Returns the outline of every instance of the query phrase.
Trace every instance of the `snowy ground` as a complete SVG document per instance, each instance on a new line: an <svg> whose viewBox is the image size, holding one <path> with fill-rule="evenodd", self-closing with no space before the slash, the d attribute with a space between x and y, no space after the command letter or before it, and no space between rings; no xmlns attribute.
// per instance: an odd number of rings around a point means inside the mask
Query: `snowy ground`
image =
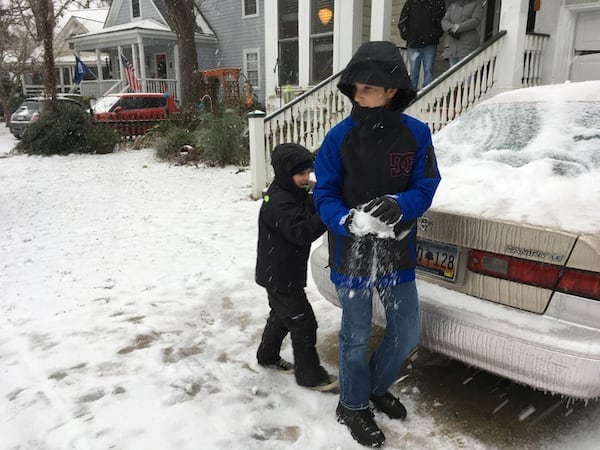
<svg viewBox="0 0 600 450"><path fill-rule="evenodd" d="M151 149L110 154L57 157L9 156L0 160L0 449L161 449L361 449L334 417L337 395L312 392L296 386L292 376L269 372L256 365L255 352L267 312L266 294L253 281L256 239L256 221L260 203L249 200L250 173L233 168L172 167L154 160ZM471 436L439 431L435 418L419 409L419 390L408 380L395 386L410 412L405 423L376 416L387 437L387 449L491 449ZM322 299L311 281L307 290L319 322L319 349L325 366L336 372L335 350L340 311ZM600 437L600 420L586 424L544 448L592 448ZM0 130L0 156L9 152L16 142L2 123ZM282 355L292 358L288 340Z"/></svg>

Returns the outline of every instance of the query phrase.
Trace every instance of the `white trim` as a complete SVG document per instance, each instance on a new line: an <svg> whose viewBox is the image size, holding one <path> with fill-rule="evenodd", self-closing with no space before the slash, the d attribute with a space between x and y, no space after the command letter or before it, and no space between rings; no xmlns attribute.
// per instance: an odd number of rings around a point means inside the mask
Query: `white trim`
<svg viewBox="0 0 600 450"><path fill-rule="evenodd" d="M298 0L298 50L299 54L298 77L298 85L301 87L309 87L310 56L310 14L311 10L310 6L311 0Z"/></svg>
<svg viewBox="0 0 600 450"><path fill-rule="evenodd" d="M253 18L259 17L260 16L259 5L259 0L254 0L256 5L256 13L246 15L245 6L245 1L247 0L241 0L242 19Z"/></svg>
<svg viewBox="0 0 600 450"><path fill-rule="evenodd" d="M333 74L342 70L350 60L355 50L360 46L362 38L363 12L363 0L335 0L334 7L334 35Z"/></svg>
<svg viewBox="0 0 600 450"><path fill-rule="evenodd" d="M257 60L256 58L257 69L256 67L257 75L257 84L252 84L252 88L255 90L260 90L261 86L260 81L262 76L261 71L261 67L260 60L261 62L260 48L256 47L257 48L244 48L242 52L243 52L243 71L246 78L248 73L247 60L247 56L250 54L256 54Z"/></svg>
<svg viewBox="0 0 600 450"><path fill-rule="evenodd" d="M265 100L269 96L275 96L278 83L279 64L277 64L278 52L278 1L271 0L271 7L265 8L264 17L264 34L265 38L264 45L265 71Z"/></svg>
<svg viewBox="0 0 600 450"><path fill-rule="evenodd" d="M392 6L392 0L372 0L371 11L370 36L370 40L374 41L383 40L391 40L391 26Z"/></svg>

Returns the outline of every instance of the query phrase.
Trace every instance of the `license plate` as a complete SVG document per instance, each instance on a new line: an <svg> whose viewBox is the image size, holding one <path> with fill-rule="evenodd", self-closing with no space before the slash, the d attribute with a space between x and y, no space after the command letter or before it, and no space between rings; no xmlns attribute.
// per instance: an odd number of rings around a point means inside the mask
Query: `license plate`
<svg viewBox="0 0 600 450"><path fill-rule="evenodd" d="M455 281L456 277L456 272L458 265L459 252L456 246L440 244L425 240L417 239L416 245L417 259L417 269L434 275L449 281Z"/></svg>

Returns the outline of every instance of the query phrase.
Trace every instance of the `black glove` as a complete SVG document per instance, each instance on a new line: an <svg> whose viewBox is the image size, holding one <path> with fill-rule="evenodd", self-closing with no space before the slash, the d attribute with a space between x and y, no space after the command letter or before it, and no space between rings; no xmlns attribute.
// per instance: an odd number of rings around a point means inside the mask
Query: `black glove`
<svg viewBox="0 0 600 450"><path fill-rule="evenodd" d="M459 33L448 31L447 34L454 39L458 40L460 37L460 33Z"/></svg>
<svg viewBox="0 0 600 450"><path fill-rule="evenodd" d="M363 207L363 211L368 213L374 217L389 225L393 224L399 220L401 216L401 210L396 200L390 197L383 196L374 199L369 202Z"/></svg>

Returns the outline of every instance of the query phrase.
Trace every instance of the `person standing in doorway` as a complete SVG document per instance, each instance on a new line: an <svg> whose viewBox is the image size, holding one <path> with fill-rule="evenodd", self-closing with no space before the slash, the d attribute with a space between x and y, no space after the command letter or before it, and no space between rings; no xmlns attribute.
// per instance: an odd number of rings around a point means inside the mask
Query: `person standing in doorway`
<svg viewBox="0 0 600 450"><path fill-rule="evenodd" d="M401 38L406 41L409 66L409 74L413 87L418 90L419 75L422 66L423 70L423 88L430 84L433 78L433 69L439 41L444 32L441 26L441 21L446 11L445 0L408 0L402 9L398 26Z"/></svg>
<svg viewBox="0 0 600 450"><path fill-rule="evenodd" d="M444 45L443 57L449 61L450 67L456 64L480 45L480 38L479 29L483 16L483 8L480 0L456 0L449 4L441 23L442 28L446 34Z"/></svg>

